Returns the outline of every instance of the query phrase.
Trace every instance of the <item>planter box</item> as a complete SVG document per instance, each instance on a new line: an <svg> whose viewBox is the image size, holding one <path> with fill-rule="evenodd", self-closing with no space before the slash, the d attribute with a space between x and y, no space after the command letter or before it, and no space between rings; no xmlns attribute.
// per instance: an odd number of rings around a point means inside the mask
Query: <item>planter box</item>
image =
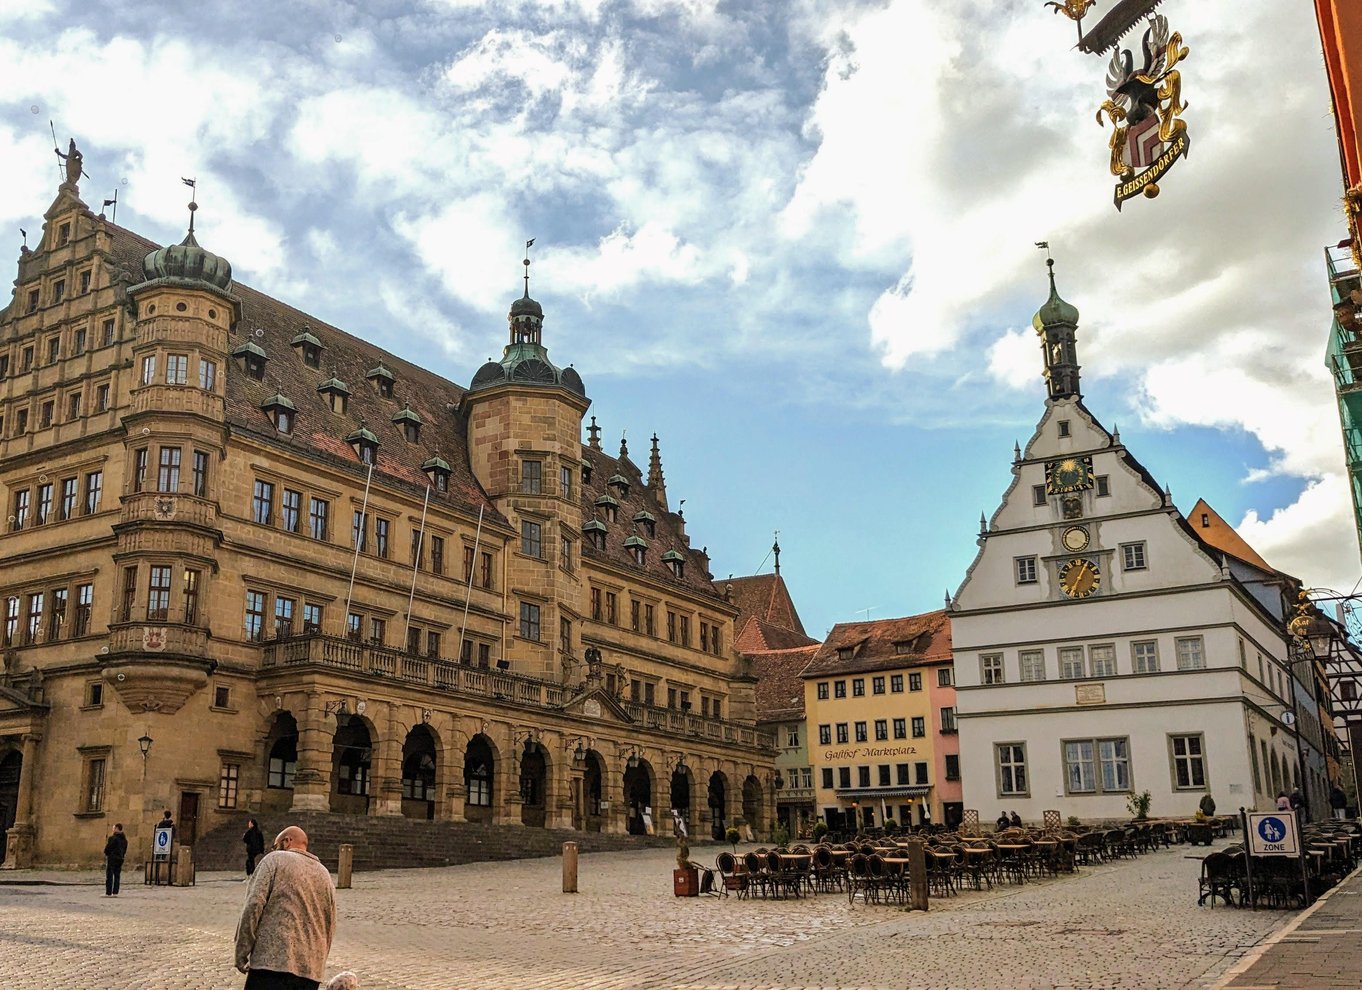
<svg viewBox="0 0 1362 990"><path fill-rule="evenodd" d="M678 897L697 897L699 893L699 878L698 871L693 868L678 868L673 870L674 886L674 894Z"/></svg>

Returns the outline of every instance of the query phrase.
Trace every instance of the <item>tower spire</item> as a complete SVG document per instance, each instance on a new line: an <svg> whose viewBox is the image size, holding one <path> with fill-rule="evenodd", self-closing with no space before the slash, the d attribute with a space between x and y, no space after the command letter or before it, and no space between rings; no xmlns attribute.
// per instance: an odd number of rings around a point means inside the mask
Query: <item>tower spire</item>
<svg viewBox="0 0 1362 990"><path fill-rule="evenodd" d="M531 262L529 256L529 250L535 242L534 237L526 241L525 252L525 256L522 262L525 268L524 277L525 286L523 299L530 299L528 288L529 284L529 269Z"/></svg>
<svg viewBox="0 0 1362 990"><path fill-rule="evenodd" d="M777 577L780 575L780 557L781 549L778 540L778 529L774 533L774 540L772 550L774 558L774 572Z"/></svg>
<svg viewBox="0 0 1362 990"><path fill-rule="evenodd" d="M1079 367L1077 359L1075 337L1079 315L1078 310L1059 296L1055 282L1053 258L1047 257L1049 297L1033 317L1033 327L1041 338L1044 363L1044 376L1047 382L1049 398L1053 400L1073 398L1081 398ZM1049 252L1048 242L1038 242L1036 246Z"/></svg>
<svg viewBox="0 0 1362 990"><path fill-rule="evenodd" d="M591 415L590 426L588 427L589 443L589 448L596 450L601 450L600 439L600 428L597 424L596 417Z"/></svg>
<svg viewBox="0 0 1362 990"><path fill-rule="evenodd" d="M654 433L651 438L651 450L647 483L659 505L663 510L667 509L665 485L661 460L658 435Z"/></svg>

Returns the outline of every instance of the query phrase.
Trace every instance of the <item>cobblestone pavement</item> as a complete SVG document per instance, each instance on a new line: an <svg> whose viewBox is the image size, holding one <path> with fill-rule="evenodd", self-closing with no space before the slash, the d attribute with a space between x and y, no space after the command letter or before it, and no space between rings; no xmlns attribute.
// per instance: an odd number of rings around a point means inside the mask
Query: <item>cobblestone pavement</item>
<svg viewBox="0 0 1362 990"><path fill-rule="evenodd" d="M1268 944L1246 958L1221 982L1216 984L1217 990L1266 990L1271 987L1287 990L1354 990L1362 986L1362 882L1362 872L1357 872L1319 900L1313 909L1302 913L1293 924L1275 934Z"/></svg>
<svg viewBox="0 0 1362 990"><path fill-rule="evenodd" d="M340 921L330 967L354 969L375 990L571 988L959 988L975 990L1188 990L1207 986L1290 915L1196 907L1198 864L1175 848L1068 877L934 901L927 915L882 905L848 907L845 895L821 895L796 901L678 899L671 896L671 852L654 850L582 856L579 895L560 894L560 863L555 859L357 874L353 890L339 891ZM231 966L231 940L245 885L226 874L204 874L195 888L146 888L130 872L121 897L106 899L94 873L0 874L0 929L0 986L8 990L63 988L178 990L241 986ZM24 879L60 880L68 885L10 885Z"/></svg>

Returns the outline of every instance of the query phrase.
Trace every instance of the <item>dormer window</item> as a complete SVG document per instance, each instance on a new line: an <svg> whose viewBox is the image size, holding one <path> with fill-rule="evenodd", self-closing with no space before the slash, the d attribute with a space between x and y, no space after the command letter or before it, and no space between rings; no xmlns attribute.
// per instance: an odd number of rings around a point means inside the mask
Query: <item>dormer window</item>
<svg viewBox="0 0 1362 990"><path fill-rule="evenodd" d="M675 577L680 578L684 577L684 555L673 549L665 552L662 556L662 561Z"/></svg>
<svg viewBox="0 0 1362 990"><path fill-rule="evenodd" d="M836 651L838 660L847 660L852 658L854 651L852 647L839 647Z"/></svg>
<svg viewBox="0 0 1362 990"><path fill-rule="evenodd" d="M294 404L282 394L276 393L262 403L260 408L266 412L278 432L285 435L291 435L293 431L297 413Z"/></svg>
<svg viewBox="0 0 1362 990"><path fill-rule="evenodd" d="M361 463L368 464L376 464L378 445L378 438L361 423L360 428L345 437L345 441L352 447Z"/></svg>
<svg viewBox="0 0 1362 990"><path fill-rule="evenodd" d="M655 536L656 521L654 516L645 510L641 510L634 515L633 520L650 538Z"/></svg>
<svg viewBox="0 0 1362 990"><path fill-rule="evenodd" d="M291 344L300 354L305 365L317 369L320 365L322 346L318 338L308 331L303 331L292 339Z"/></svg>
<svg viewBox="0 0 1362 990"><path fill-rule="evenodd" d="M444 493L448 491L449 481L451 471L450 464L436 455L422 464L422 469L427 475L432 485L437 492Z"/></svg>
<svg viewBox="0 0 1362 990"><path fill-rule="evenodd" d="M366 378L383 398L393 398L394 376L383 364L380 364L366 373Z"/></svg>
<svg viewBox="0 0 1362 990"><path fill-rule="evenodd" d="M641 566L646 564L647 543L641 538L637 536L630 536L624 540L624 547L636 564Z"/></svg>
<svg viewBox="0 0 1362 990"><path fill-rule="evenodd" d="M599 550L604 550L606 546L606 537L608 530L605 524L597 519L592 519L585 523L582 529L584 538L594 547Z"/></svg>
<svg viewBox="0 0 1362 990"><path fill-rule="evenodd" d="M350 393L346 384L333 376L319 385L316 390L324 396L332 413L344 414L347 410Z"/></svg>
<svg viewBox="0 0 1362 990"><path fill-rule="evenodd" d="M581 472L582 483L584 487L590 484L592 475L592 465L588 462L583 462Z"/></svg>
<svg viewBox="0 0 1362 990"><path fill-rule="evenodd" d="M615 498L607 494L603 494L595 499L595 504L602 514L607 522L618 522L618 503Z"/></svg>
<svg viewBox="0 0 1362 990"><path fill-rule="evenodd" d="M617 473L611 477L607 483L608 487L613 488L619 498L623 498L628 495L630 487L628 480L622 475Z"/></svg>
<svg viewBox="0 0 1362 990"><path fill-rule="evenodd" d="M418 440L423 423L418 414L410 408L409 404L392 417L392 421L400 428L407 442L415 444Z"/></svg>
<svg viewBox="0 0 1362 990"><path fill-rule="evenodd" d="M232 357L238 361L239 365L248 376L257 380L263 380L267 357L266 352L256 344L248 341L235 348L232 352Z"/></svg>

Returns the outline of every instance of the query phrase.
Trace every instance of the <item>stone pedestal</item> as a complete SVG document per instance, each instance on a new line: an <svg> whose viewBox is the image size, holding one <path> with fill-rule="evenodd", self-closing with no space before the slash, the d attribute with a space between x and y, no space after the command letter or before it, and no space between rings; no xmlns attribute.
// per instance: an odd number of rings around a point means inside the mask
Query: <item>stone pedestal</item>
<svg viewBox="0 0 1362 990"><path fill-rule="evenodd" d="M27 869L32 865L36 831L33 825L24 822L11 827L6 834L6 858L0 869Z"/></svg>

